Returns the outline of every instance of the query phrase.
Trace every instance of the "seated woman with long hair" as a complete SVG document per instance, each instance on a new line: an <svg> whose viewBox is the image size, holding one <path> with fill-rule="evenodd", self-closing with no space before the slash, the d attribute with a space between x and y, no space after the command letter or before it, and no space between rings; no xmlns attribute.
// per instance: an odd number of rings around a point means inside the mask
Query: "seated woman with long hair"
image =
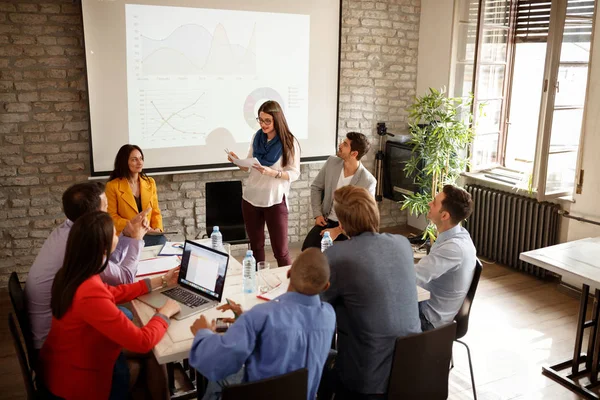
<svg viewBox="0 0 600 400"><path fill-rule="evenodd" d="M136 380L129 378L129 371L125 365L126 377L118 376L120 355L123 348L136 353L148 353L163 337L169 325L170 318L179 311L179 304L170 299L143 328L137 327L117 308L117 304L127 302L158 287L177 282L178 269L171 270L165 275L129 284L110 286L102 282L99 275L106 267L110 255L117 245L118 239L111 217L106 213L98 211L82 215L74 224L68 237L63 266L57 273L52 286L51 308L53 317L50 332L40 352L39 360L40 374L46 389L50 392L49 397L69 399L119 399L128 397L129 383ZM168 387L163 371L152 356L146 366L146 381L153 398L168 398Z"/></svg>
<svg viewBox="0 0 600 400"><path fill-rule="evenodd" d="M161 233L163 229L162 217L158 202L156 184L153 178L149 177L143 172L144 156L140 146L127 144L120 148L115 158L113 170L110 175L105 190L108 203L108 211L114 222L118 234L123 230L128 221L144 210L151 208L149 215L149 231L144 238L145 245L149 246L162 244L166 243L166 238Z"/></svg>

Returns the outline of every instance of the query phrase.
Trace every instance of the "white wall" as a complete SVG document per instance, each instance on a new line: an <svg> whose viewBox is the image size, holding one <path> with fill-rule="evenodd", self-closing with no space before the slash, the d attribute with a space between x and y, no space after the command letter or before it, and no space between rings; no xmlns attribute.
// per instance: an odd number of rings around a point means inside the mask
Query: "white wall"
<svg viewBox="0 0 600 400"><path fill-rule="evenodd" d="M582 167L585 172L582 194L575 196L575 203L571 205L570 210L571 214L594 220L600 221L600 158L598 154L600 150L600 12L596 12L596 16L593 48L587 105L583 135L583 158ZM567 241L593 236L600 236L600 226L570 220L569 224Z"/></svg>
<svg viewBox="0 0 600 400"><path fill-rule="evenodd" d="M449 87L449 82L451 63L451 51L453 19L454 0L421 0L421 15L419 36L418 57L417 90L417 95L422 95L431 87L436 88Z"/></svg>

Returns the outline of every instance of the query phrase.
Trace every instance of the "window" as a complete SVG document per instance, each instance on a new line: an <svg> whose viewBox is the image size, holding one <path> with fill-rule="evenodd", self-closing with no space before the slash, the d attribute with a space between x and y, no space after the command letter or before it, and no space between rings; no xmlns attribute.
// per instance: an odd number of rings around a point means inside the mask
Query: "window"
<svg viewBox="0 0 600 400"><path fill-rule="evenodd" d="M459 0L456 9L457 18L453 63L453 96L467 96L473 92L475 139L471 149L471 170L489 170L498 172L499 180L506 182L509 175L515 184L531 183L539 199L555 197L573 193L576 182L579 148L587 89L588 75L595 8L595 0Z"/></svg>

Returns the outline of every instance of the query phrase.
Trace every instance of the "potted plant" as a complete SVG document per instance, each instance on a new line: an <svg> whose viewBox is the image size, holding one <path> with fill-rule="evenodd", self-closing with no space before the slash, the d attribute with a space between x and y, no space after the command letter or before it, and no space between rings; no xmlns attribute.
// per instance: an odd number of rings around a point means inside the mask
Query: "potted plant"
<svg viewBox="0 0 600 400"><path fill-rule="evenodd" d="M413 145L412 155L405 165L406 176L413 176L415 182L421 190L411 195L405 195L405 199L402 203L401 210L408 209L411 214L418 215L426 215L429 209L428 203L439 193L445 184L454 184L468 164L467 149L473 138L472 115L470 111L472 99L454 98L447 97L444 88L440 90L430 88L428 94L416 98L414 103L409 107L409 128L411 139L407 142ZM435 226L430 222L424 231L423 239L429 239L432 244L437 235Z"/></svg>

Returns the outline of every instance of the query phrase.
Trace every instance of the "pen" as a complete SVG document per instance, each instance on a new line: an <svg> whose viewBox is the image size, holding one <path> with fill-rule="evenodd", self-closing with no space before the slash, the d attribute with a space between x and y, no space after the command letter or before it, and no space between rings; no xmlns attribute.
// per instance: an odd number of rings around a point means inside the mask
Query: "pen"
<svg viewBox="0 0 600 400"><path fill-rule="evenodd" d="M233 312L236 319L240 316L232 309L231 311ZM231 302L227 297L226 300L228 304L228 305L232 306L232 303Z"/></svg>

